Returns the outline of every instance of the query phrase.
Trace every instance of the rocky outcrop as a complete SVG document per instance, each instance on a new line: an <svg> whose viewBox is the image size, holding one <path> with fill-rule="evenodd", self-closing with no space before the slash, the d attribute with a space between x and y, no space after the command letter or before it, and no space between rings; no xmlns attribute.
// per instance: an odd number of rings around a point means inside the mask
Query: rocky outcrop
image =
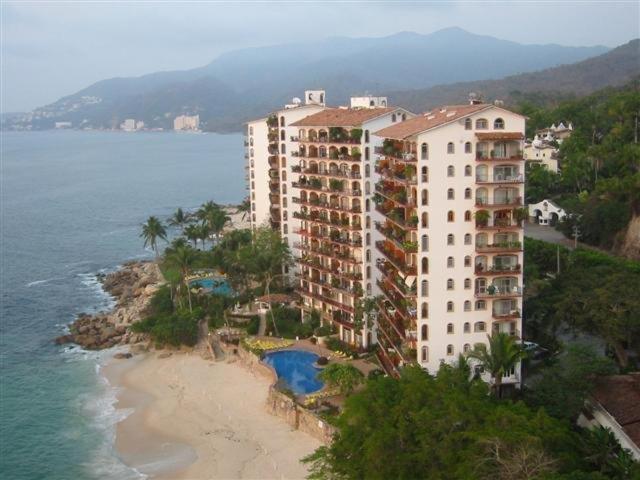
<svg viewBox="0 0 640 480"><path fill-rule="evenodd" d="M92 350L112 347L121 344L134 344L147 341L148 337L144 334L138 334L130 331L130 325L142 319L151 298L162 281L162 276L157 264L150 262L129 262L120 269L102 278L103 288L116 299L116 307L110 312L93 315L81 314L69 327L70 333L55 339L55 344L75 343L86 349Z"/></svg>
<svg viewBox="0 0 640 480"><path fill-rule="evenodd" d="M625 233L620 244L613 249L619 254L633 260L640 260L640 215L634 215L628 225Z"/></svg>

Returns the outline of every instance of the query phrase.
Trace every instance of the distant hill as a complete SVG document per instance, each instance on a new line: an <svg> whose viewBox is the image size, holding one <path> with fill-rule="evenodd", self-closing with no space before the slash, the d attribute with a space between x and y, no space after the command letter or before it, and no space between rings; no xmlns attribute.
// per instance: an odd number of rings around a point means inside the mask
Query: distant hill
<svg viewBox="0 0 640 480"><path fill-rule="evenodd" d="M488 101L499 99L511 105L525 99L542 104L562 98L585 95L608 86L622 86L640 75L640 39L635 39L606 53L577 63L550 68L535 72L509 76L498 80L487 80L464 82L406 91L388 92L389 102L416 111L424 111L436 106L449 103L457 103L466 98L470 92L475 92Z"/></svg>
<svg viewBox="0 0 640 480"><path fill-rule="evenodd" d="M343 103L352 95L366 92L377 93L431 87L441 84L492 79L576 62L607 52L607 47L568 47L556 45L524 45L487 36L473 34L457 28L450 28L426 35L404 32L381 38L353 38L335 37L320 41L238 50L222 55L206 66L186 71L160 72L133 78L115 78L101 81L45 107L38 109L26 117L34 128L50 128L55 121L72 121L74 126L113 127L126 118L137 118L152 127L170 127L172 119L177 115L198 113L208 130L237 130L243 121L266 113L311 88L324 88L331 104Z"/></svg>

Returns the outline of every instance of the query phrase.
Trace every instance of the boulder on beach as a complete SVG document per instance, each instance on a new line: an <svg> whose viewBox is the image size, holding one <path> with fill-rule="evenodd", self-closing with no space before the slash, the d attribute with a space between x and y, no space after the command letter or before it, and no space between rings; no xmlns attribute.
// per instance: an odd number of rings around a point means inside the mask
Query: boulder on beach
<svg viewBox="0 0 640 480"><path fill-rule="evenodd" d="M133 356L132 353L128 353L120 352L118 353L117 353L112 357L115 359L128 359L132 357Z"/></svg>

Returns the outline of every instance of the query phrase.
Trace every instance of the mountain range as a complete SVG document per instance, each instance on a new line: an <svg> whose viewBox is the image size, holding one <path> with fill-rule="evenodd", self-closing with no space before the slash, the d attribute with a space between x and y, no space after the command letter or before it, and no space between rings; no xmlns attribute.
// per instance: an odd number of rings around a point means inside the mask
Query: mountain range
<svg viewBox="0 0 640 480"><path fill-rule="evenodd" d="M345 103L351 95L367 92L389 96L391 101L420 112L433 103L463 101L471 89L485 95L506 97L516 90L555 88L559 92L571 89L575 77L580 81L579 89L586 92L599 87L603 82L616 83L639 73L637 40L612 51L603 46L571 47L556 45L527 45L471 33L458 28L450 28L426 35L404 32L382 38L357 38L335 37L317 41L238 50L223 54L207 65L190 70L153 73L139 77L106 79L39 109L24 117L33 128L52 128L54 121L71 121L73 125L97 128L114 128L127 117L143 120L148 127L171 128L173 117L182 114L199 114L204 129L214 131L237 131L246 120L264 115L301 94L306 89L326 89L328 102L333 105Z"/></svg>

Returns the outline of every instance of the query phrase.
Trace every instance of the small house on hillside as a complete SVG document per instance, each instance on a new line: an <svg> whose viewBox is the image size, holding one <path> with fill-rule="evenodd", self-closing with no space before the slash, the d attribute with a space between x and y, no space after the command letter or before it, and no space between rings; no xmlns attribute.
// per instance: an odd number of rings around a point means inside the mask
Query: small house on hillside
<svg viewBox="0 0 640 480"><path fill-rule="evenodd" d="M555 225L560 220L564 219L566 215L565 211L559 206L550 200L544 200L538 203L528 205L530 220L533 223L537 223L541 225Z"/></svg>

